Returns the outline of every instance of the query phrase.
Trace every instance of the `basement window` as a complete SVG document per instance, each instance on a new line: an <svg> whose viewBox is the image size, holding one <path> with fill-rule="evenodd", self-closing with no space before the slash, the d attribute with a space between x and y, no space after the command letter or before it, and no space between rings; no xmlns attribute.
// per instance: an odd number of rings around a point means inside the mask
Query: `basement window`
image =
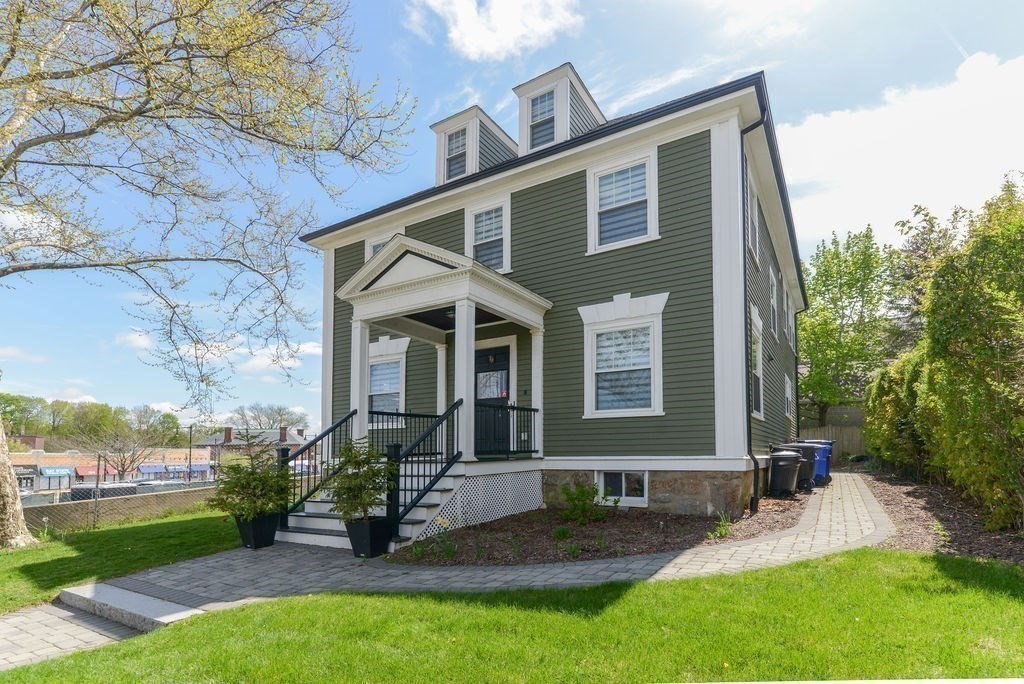
<svg viewBox="0 0 1024 684"><path fill-rule="evenodd" d="M598 481L601 503L607 505L614 505L616 498L621 506L641 506L646 507L648 503L647 494L647 479L648 473L644 471L605 471L598 473Z"/></svg>

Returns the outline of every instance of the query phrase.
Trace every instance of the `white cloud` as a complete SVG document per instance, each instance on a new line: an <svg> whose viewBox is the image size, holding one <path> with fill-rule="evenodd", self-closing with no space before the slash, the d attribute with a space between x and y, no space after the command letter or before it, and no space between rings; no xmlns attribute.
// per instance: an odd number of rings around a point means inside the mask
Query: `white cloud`
<svg viewBox="0 0 1024 684"><path fill-rule="evenodd" d="M294 357L270 347L258 349L252 352L249 359L237 365L237 369L245 374L257 375L282 368L293 369L302 365L302 357L322 355L322 343L313 341L301 343L297 346ZM265 375L259 378L264 382L279 382L280 378L273 376ZM237 350L233 355L245 355L244 350Z"/></svg>
<svg viewBox="0 0 1024 684"><path fill-rule="evenodd" d="M0 346L0 361L21 361L31 363L43 363L48 360L46 356L30 352L16 346Z"/></svg>
<svg viewBox="0 0 1024 684"><path fill-rule="evenodd" d="M407 5L404 25L430 43L430 22L426 10L430 10L440 18L445 27L451 47L462 56L475 61L495 60L500 61L549 44L559 33L576 31L583 25L583 17L577 10L578 0L520 0L516 1L488 0L413 0Z"/></svg>
<svg viewBox="0 0 1024 684"><path fill-rule="evenodd" d="M766 45L793 38L806 30L808 17L823 4L821 0L763 0L759 2L750 2L750 0L690 0L691 3L714 15L719 24L719 38L726 41L740 41L747 44Z"/></svg>
<svg viewBox="0 0 1024 684"><path fill-rule="evenodd" d="M990 54L976 53L960 64L953 80L942 85L888 90L879 106L811 115L799 124L778 127L782 157L791 193L796 227L804 256L809 256L808 249L834 229L841 232L872 224L883 241L898 242L894 221L909 217L913 204L922 204L941 217L956 205L975 208L997 192L1005 173L1024 167L1024 133L1013 121L1013 116L1024 109L1024 56L1005 62Z"/></svg>
<svg viewBox="0 0 1024 684"><path fill-rule="evenodd" d="M634 82L625 88L623 92L610 102L605 109L609 116L615 116L626 110L632 111L635 105L642 102L652 95L678 86L682 83L701 75L722 62L722 58L714 57L708 57L701 60L695 65L681 67L669 72L650 78Z"/></svg>
<svg viewBox="0 0 1024 684"><path fill-rule="evenodd" d="M94 396L87 394L79 387L69 386L47 397L48 401L61 400L76 403L94 403L98 401Z"/></svg>
<svg viewBox="0 0 1024 684"><path fill-rule="evenodd" d="M115 336L115 344L128 347L139 350L146 350L150 349L155 345L149 334L142 330L137 329L133 329L129 332Z"/></svg>

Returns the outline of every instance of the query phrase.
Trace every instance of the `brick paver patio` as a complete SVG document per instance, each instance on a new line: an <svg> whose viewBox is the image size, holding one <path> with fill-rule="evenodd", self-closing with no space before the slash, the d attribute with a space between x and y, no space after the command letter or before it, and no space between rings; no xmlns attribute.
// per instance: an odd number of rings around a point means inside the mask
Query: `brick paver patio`
<svg viewBox="0 0 1024 684"><path fill-rule="evenodd" d="M890 520L858 475L837 473L831 487L816 490L798 525L782 532L749 540L668 553L603 560L506 567L451 567L439 568L394 565L379 559L365 561L354 558L350 551L283 543L257 551L241 548L178 563L107 581L108 585L176 604L183 610L189 608L204 611L217 610L274 597L330 591L472 591L530 587L565 587L590 585L613 581L648 581L685 578L775 566L878 543L894 531ZM6 641L0 630L0 668L29 661L20 640ZM0 617L1 631L6 621L29 622L41 611L62 610L48 605ZM84 647L72 641L70 647L39 656L54 655ZM122 638L116 635L103 637L108 640ZM59 625L51 630L61 635ZM82 636L72 637L82 643Z"/></svg>

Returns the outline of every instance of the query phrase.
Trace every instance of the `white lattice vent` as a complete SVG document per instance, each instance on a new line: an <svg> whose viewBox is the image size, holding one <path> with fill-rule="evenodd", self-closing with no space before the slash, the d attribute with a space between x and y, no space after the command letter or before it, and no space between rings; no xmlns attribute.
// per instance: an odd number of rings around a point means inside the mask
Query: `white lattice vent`
<svg viewBox="0 0 1024 684"><path fill-rule="evenodd" d="M441 532L443 521L450 528L469 526L536 509L543 505L541 471L520 472L467 477L416 539L423 539Z"/></svg>

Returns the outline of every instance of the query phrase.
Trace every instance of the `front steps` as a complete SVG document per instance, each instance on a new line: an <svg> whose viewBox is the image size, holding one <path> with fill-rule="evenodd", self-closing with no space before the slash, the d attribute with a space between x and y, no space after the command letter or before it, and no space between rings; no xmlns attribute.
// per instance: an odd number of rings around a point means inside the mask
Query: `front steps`
<svg viewBox="0 0 1024 684"><path fill-rule="evenodd" d="M290 514L288 518L289 529L278 529L276 537L277 541L297 543L351 550L351 544L339 515L329 511L334 504L327 498L311 498L304 503L304 511ZM394 551L412 542L438 513L441 507L458 488L464 478L465 468L464 463L456 463L442 479L437 483L399 524L398 538L390 544L390 551ZM400 490L403 503L419 493L413 490ZM384 510L378 510L376 514L383 514Z"/></svg>

